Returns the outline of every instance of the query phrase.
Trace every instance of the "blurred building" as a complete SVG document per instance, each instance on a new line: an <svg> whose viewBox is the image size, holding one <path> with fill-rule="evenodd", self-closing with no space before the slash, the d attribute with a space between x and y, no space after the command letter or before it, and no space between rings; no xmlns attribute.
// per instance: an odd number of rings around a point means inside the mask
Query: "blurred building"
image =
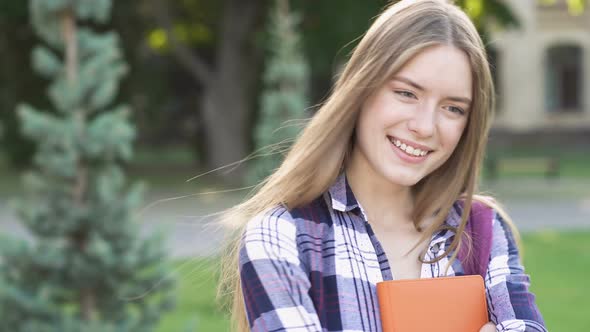
<svg viewBox="0 0 590 332"><path fill-rule="evenodd" d="M537 137L539 132L571 136L578 136L577 142L590 138L590 9L588 8L580 15L575 16L569 13L566 0L557 0L553 5L544 5L538 0L506 0L519 20L521 28L501 31L492 33L490 58L495 67L494 74L498 91L498 104L494 131L518 134L535 133L530 137Z"/></svg>

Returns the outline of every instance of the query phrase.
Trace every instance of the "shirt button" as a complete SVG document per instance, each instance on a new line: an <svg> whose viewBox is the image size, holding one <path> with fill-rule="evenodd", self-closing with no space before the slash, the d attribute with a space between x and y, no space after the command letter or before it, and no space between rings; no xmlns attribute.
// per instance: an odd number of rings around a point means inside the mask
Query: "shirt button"
<svg viewBox="0 0 590 332"><path fill-rule="evenodd" d="M438 253L438 252L440 248L440 243L438 243L434 244L431 248L431 252L434 253Z"/></svg>

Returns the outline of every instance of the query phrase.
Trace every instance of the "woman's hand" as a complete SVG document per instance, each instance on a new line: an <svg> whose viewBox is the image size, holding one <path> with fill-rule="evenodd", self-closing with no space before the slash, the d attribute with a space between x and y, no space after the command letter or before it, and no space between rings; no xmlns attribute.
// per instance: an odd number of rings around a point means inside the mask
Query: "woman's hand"
<svg viewBox="0 0 590 332"><path fill-rule="evenodd" d="M490 322L486 324L478 331L481 332L497 332L496 327L495 329L495 324L491 322Z"/></svg>

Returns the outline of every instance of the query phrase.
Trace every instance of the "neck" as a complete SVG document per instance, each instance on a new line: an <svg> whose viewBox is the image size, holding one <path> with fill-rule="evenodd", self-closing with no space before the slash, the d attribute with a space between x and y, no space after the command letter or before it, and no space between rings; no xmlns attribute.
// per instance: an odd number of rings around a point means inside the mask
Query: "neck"
<svg viewBox="0 0 590 332"><path fill-rule="evenodd" d="M355 154L360 152L354 151L346 167L346 172L347 180L357 200L363 208L370 223L389 228L406 228L414 225L411 216L413 209L413 200L411 191L411 187L401 185L393 183L379 174L375 172L371 166L367 164L365 158L355 158Z"/></svg>

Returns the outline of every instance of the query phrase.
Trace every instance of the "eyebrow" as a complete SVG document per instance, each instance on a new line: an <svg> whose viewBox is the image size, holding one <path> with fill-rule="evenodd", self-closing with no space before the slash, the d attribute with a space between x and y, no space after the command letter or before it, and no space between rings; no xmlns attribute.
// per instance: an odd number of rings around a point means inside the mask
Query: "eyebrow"
<svg viewBox="0 0 590 332"><path fill-rule="evenodd" d="M425 91L425 88L423 87L417 83L405 77L401 76L396 76L392 78L395 80L400 81L405 83L421 91ZM454 96L450 96L446 98L446 99L457 102L461 102L466 104L471 105L472 102L470 98Z"/></svg>

